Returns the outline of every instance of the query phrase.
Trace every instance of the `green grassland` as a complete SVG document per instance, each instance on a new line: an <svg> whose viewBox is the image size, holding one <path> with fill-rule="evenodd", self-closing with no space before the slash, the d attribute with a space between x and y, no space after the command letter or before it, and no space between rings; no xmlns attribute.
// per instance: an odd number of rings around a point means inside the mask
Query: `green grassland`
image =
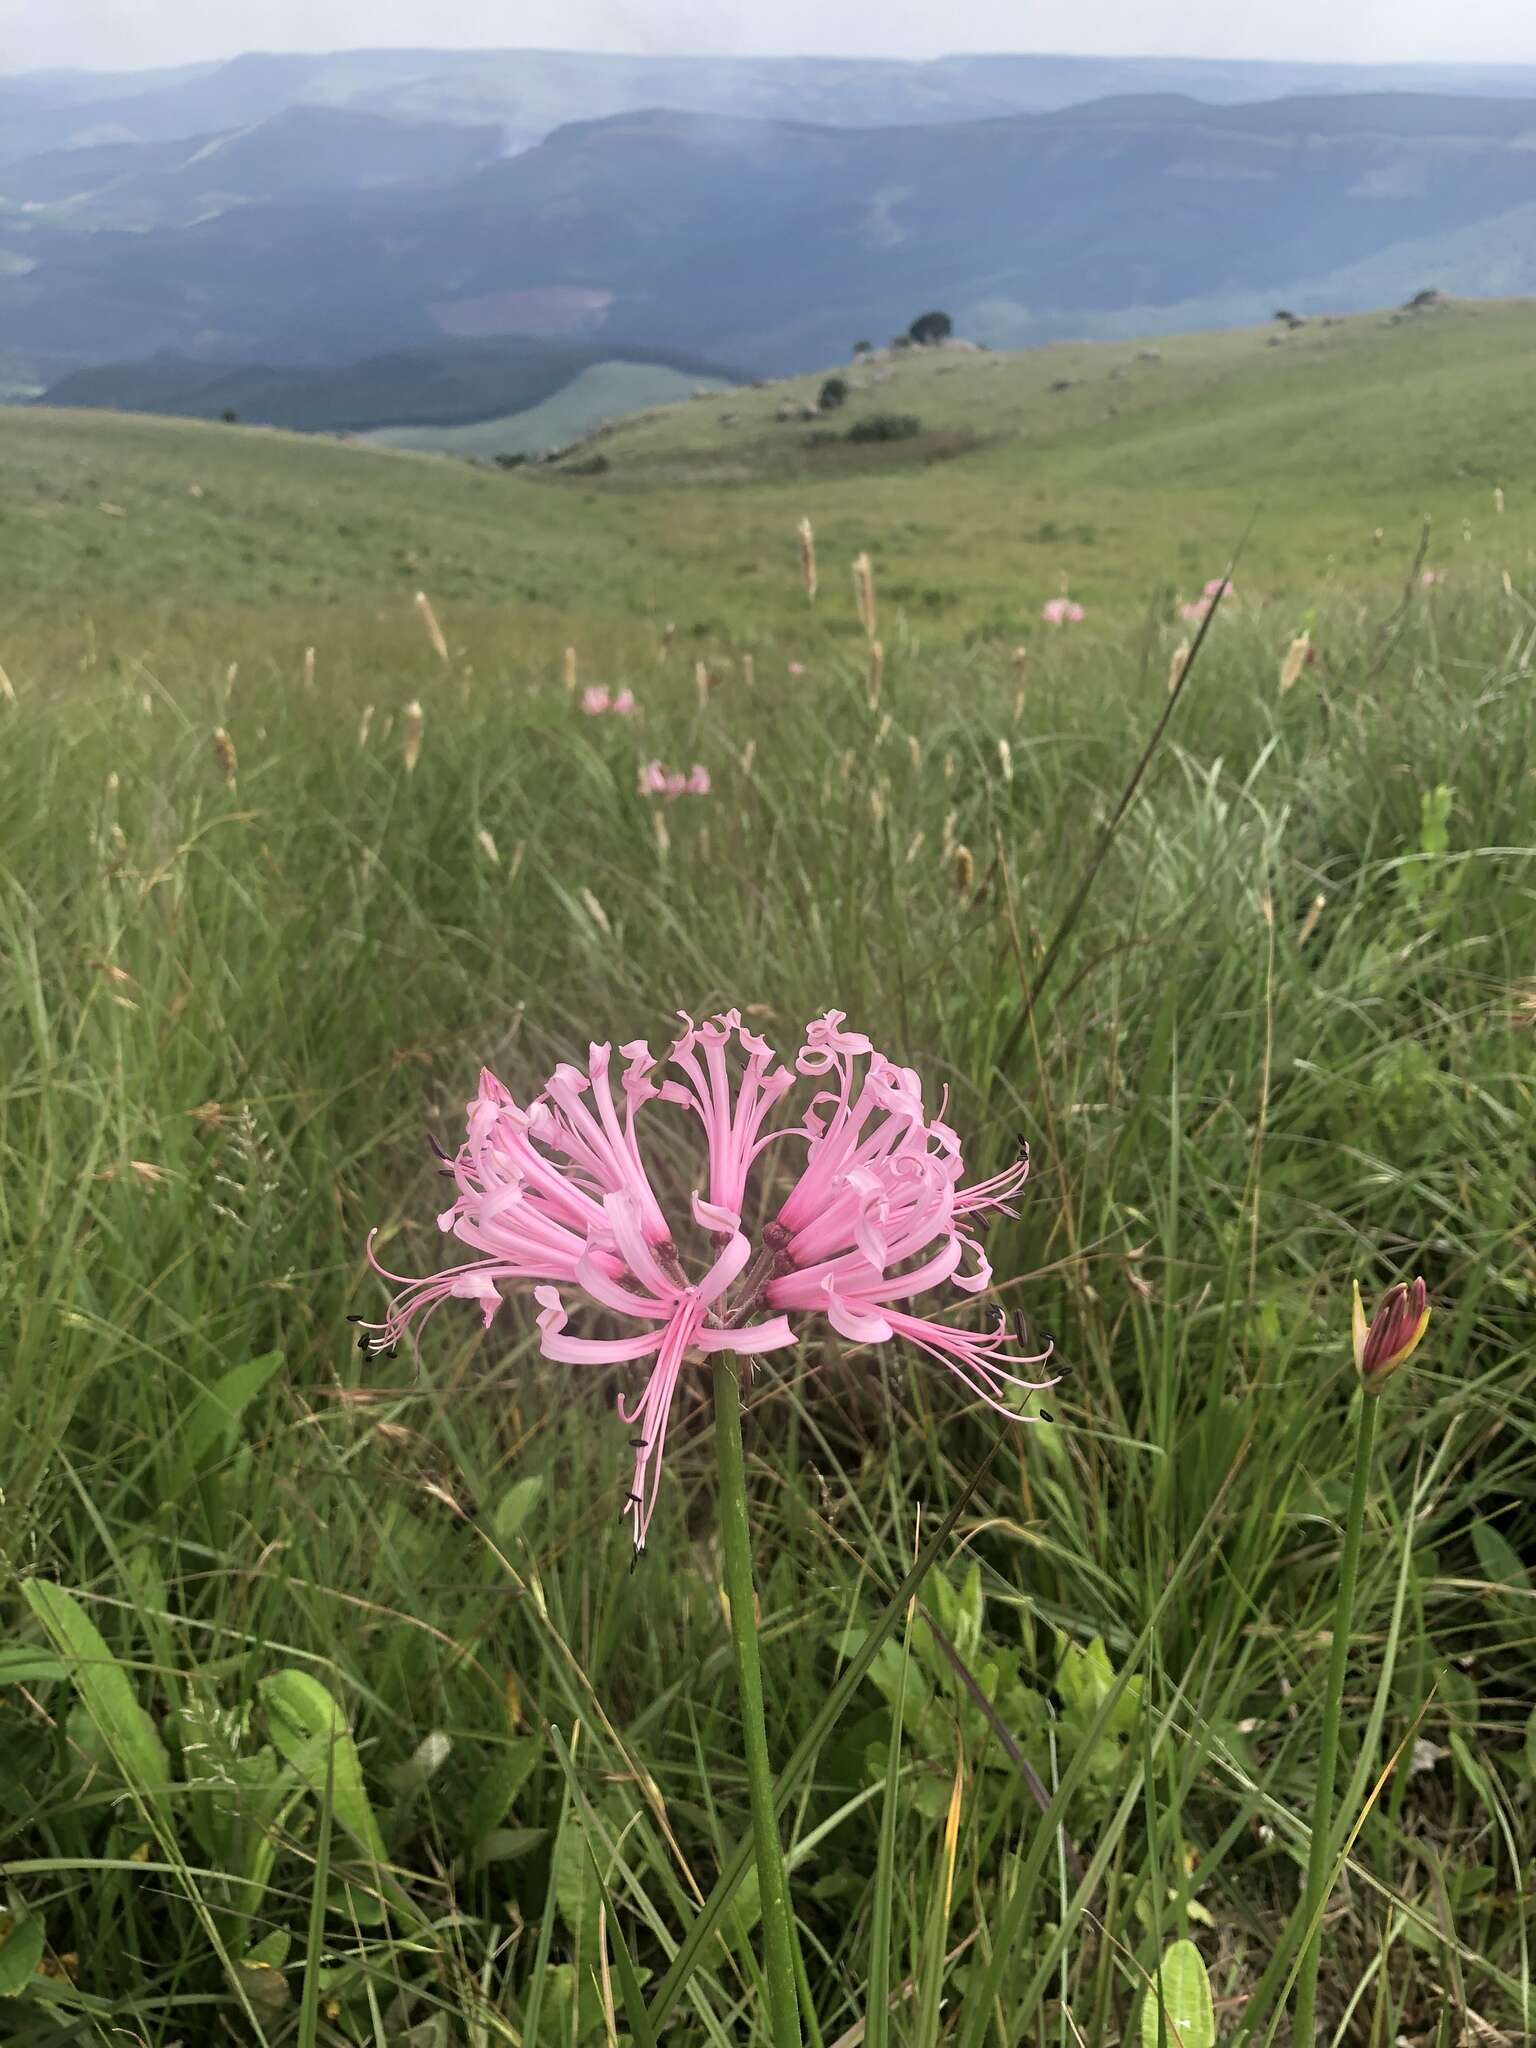
<svg viewBox="0 0 1536 2048"><path fill-rule="evenodd" d="M451 1303L413 1360L360 1357L343 1318L381 1303L362 1245L410 1273L442 1258L429 1131L451 1144L483 1061L527 1094L556 1061L732 1003L785 1050L831 1005L941 1089L977 1172L1031 1143L1030 1189L988 1240L999 1304L1054 1332L1071 1377L1005 1422L924 1361L829 1340L766 1361L746 1397L770 1741L779 1769L805 1744L782 1824L815 2045L1137 2041L1157 1959L1187 1935L1207 1962L1222 2043L1286 2041L1357 1409L1348 1295L1422 1271L1436 1310L1427 1343L1382 1396L1351 1635L1319 2007L1330 2042L1516 2040L1530 2030L1536 1656L1536 1146L1536 518L1530 453L1536 309L1515 305L1161 345L909 360L842 410L911 410L935 440L856 447L774 419L788 386L684 405L603 436L604 474L503 473L262 431L78 414L0 414L0 1312L0 1596L0 2032L8 2043L593 2044L652 2038L621 1968L620 1934L667 2042L766 2043L755 1880L690 1936L748 1823L737 1694L721 1597L708 1388L685 1375L650 1554L631 1575L617 1371L542 1365L522 1301L491 1328ZM1105 836L1167 695L1178 612L1243 537L1237 574L1124 822ZM714 793L653 810L635 780L646 757L710 768ZM561 679L568 645L582 680L632 686L636 720L583 717ZM850 573L871 552L884 668L875 704ZM817 1717L868 1630L895 1627L830 1730ZM958 1518L909 1615L892 1594L949 1512ZM796 561L798 519L814 521L821 589L810 602ZM1061 630L1039 617L1065 576L1088 616ZM1282 694L1279 665L1305 623L1317 655ZM441 659L412 601L422 589L443 624Z"/></svg>
<svg viewBox="0 0 1536 2048"><path fill-rule="evenodd" d="M514 604L526 651L548 659L573 636L639 658L666 621L703 657L737 642L800 640L804 614L787 606L796 521L811 512L829 562L873 551L886 597L927 644L1039 638L1039 606L1065 579L1093 616L1125 622L1197 589L1248 533L1247 581L1274 603L1308 604L1326 591L1387 593L1428 514L1441 567L1489 541L1492 493L1509 475L1536 418L1536 308L1524 303L1460 306L1393 327L1373 316L1307 327L1273 348L1267 330L1163 340L1155 363L1125 345L1083 344L1014 355L915 352L817 426L775 423L779 405L815 396L817 378L672 407L618 427L592 444L611 466L604 475L432 473L340 446L309 451L295 489L292 442L269 431L27 412L0 416L9 489L0 505L0 585L14 629L86 594L160 623L194 596L199 620L261 608L267 633L308 645L338 632L349 645L358 607L420 586L462 608L466 638ZM869 410L914 413L926 429L919 443L849 444L839 434ZM839 595L834 624L858 632Z"/></svg>

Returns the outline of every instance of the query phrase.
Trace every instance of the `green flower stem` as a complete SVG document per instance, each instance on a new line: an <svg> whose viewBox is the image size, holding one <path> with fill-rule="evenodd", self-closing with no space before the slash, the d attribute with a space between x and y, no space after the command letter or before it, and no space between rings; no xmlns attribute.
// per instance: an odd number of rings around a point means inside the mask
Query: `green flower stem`
<svg viewBox="0 0 1536 2048"><path fill-rule="evenodd" d="M716 1353L714 1364L715 1431L720 1481L720 1509L725 1588L728 1597L736 1660L764 1939L764 1968L768 1989L773 2048L802 2048L795 1970L795 1948L781 1842L774 1810L774 1784L769 1761L756 1621L737 1363L730 1353Z"/></svg>
<svg viewBox="0 0 1536 2048"><path fill-rule="evenodd" d="M1369 1392L1362 1392L1354 1474L1340 1564L1317 1777L1312 1810L1310 1852L1301 1921L1306 1933L1297 1979L1292 2037L1296 2048L1312 2048L1323 1917L1330 1887L1338 1749L1342 1704L1351 1639L1355 1589L1379 1400Z"/></svg>

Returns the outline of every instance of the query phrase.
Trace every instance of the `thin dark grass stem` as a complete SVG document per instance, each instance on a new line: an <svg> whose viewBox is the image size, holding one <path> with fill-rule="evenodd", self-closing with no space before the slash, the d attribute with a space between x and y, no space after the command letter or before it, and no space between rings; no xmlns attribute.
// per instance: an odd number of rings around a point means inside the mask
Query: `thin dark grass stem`
<svg viewBox="0 0 1536 2048"><path fill-rule="evenodd" d="M1081 879L1046 948L1045 954L996 1059L998 1071L1005 1071L1013 1059L1048 980L1079 917L1121 825L1158 750L1186 688L1224 598L1243 545L1241 541L1229 561L1221 586L1201 621L1189 653L1159 716L1089 859Z"/></svg>

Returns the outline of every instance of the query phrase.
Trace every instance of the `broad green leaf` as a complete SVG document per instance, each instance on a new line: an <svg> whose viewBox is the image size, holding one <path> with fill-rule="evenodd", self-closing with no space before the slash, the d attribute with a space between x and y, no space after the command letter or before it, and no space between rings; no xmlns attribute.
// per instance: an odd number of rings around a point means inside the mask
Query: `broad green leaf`
<svg viewBox="0 0 1536 2048"><path fill-rule="evenodd" d="M23 1592L33 1612L65 1659L84 1707L130 1787L164 1813L171 1772L168 1756L153 1719L138 1701L128 1675L74 1595L50 1581L32 1578L24 1582Z"/></svg>
<svg viewBox="0 0 1536 2048"><path fill-rule="evenodd" d="M291 1930L275 1928L249 1949L244 1959L249 1964L279 1969L286 1963L291 1946L292 1939Z"/></svg>
<svg viewBox="0 0 1536 2048"><path fill-rule="evenodd" d="M233 1368L196 1395L182 1424L176 1459L167 1488L172 1499L188 1486L217 1446L227 1453L234 1447L241 1414L283 1363L283 1353L275 1350Z"/></svg>
<svg viewBox="0 0 1536 2048"><path fill-rule="evenodd" d="M493 1862L517 1860L529 1854L547 1840L549 1831L545 1828L528 1827L513 1829L493 1829L477 1842L470 1860L470 1868L477 1870Z"/></svg>
<svg viewBox="0 0 1536 2048"><path fill-rule="evenodd" d="M515 1539L532 1509L536 1506L544 1490L544 1478L539 1474L515 1481L496 1508L491 1518L491 1531L498 1546L504 1548Z"/></svg>
<svg viewBox="0 0 1536 2048"><path fill-rule="evenodd" d="M1493 1584L1514 1590L1529 1591L1531 1586L1529 1574L1519 1555L1504 1536L1490 1524L1480 1519L1472 1524L1472 1539L1482 1571Z"/></svg>
<svg viewBox="0 0 1536 2048"><path fill-rule="evenodd" d="M275 1748L322 1801L329 1790L336 1820L378 1867L386 1862L385 1845L364 1785L360 1759L342 1710L327 1689L308 1673L289 1668L263 1679L257 1687L266 1710ZM354 1904L361 1915L373 1903L354 1893Z"/></svg>
<svg viewBox="0 0 1536 2048"><path fill-rule="evenodd" d="M0 1686L11 1684L34 1684L39 1682L65 1680L71 1676L70 1666L64 1659L37 1648L19 1645L0 1649Z"/></svg>
<svg viewBox="0 0 1536 2048"><path fill-rule="evenodd" d="M465 1837L470 1846L481 1841L502 1824L536 1764L542 1745L540 1738L530 1737L516 1740L494 1758L476 1788L466 1821Z"/></svg>
<svg viewBox="0 0 1536 2048"><path fill-rule="evenodd" d="M9 1915L0 1914L0 1999L20 1996L31 1983L43 1958L46 1937L43 1920L36 1914L13 1920Z"/></svg>
<svg viewBox="0 0 1536 2048"><path fill-rule="evenodd" d="M1084 1648L1069 1640L1064 1641L1057 1671L1058 1686L1069 1715L1082 1722L1092 1719L1114 1688L1117 1677L1102 1638L1096 1636ZM1136 1725L1139 1708L1140 1684L1139 1675L1133 1675L1116 1701L1105 1731L1109 1735L1129 1735Z"/></svg>
<svg viewBox="0 0 1536 2048"><path fill-rule="evenodd" d="M571 1816L557 1843L553 1867L553 1880L556 1902L561 1918L570 1933L579 1938L584 1930L590 1938L597 1925L600 1901L594 1862L588 1851L585 1813Z"/></svg>
<svg viewBox="0 0 1536 2048"><path fill-rule="evenodd" d="M1179 1940L1165 1953L1143 2002L1141 2016L1141 2048L1215 2048L1216 2036L1212 1995L1204 1963L1193 1941Z"/></svg>

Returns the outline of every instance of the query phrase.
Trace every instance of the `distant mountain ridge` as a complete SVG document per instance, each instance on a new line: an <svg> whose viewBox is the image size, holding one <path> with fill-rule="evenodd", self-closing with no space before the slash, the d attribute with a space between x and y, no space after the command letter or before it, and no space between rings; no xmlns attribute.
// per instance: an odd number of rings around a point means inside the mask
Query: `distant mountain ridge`
<svg viewBox="0 0 1536 2048"><path fill-rule="evenodd" d="M1043 111L1129 93L1174 92L1218 104L1302 95L1396 91L1502 97L1536 96L1536 65L1358 65L1001 53L926 60L660 56L507 49L342 51L323 55L253 52L219 63L135 73L41 72L0 78L0 160L102 142L174 140L251 125L300 104L373 112L387 117L500 123L515 146L529 146L565 123L661 106L742 118L803 120L838 126L904 125Z"/></svg>
<svg viewBox="0 0 1536 2048"><path fill-rule="evenodd" d="M141 128L216 115L234 125L40 151L0 163L0 379L9 391L50 385L87 366L170 355L228 376L259 369L268 407L287 377L456 341L582 345L582 363L676 359L774 375L844 357L856 338L883 341L928 305L945 306L965 336L998 345L1243 323L1285 304L1303 312L1375 306L1433 284L1470 296L1536 290L1536 99L1419 92L1325 92L1231 104L1162 88L1194 72L1213 90L1256 67L1075 59L952 59L921 66L788 60L585 59L549 53L362 52L330 58L258 57L162 76L120 101L92 99L78 78L0 80L0 128L51 105L56 143L80 110L132 104ZM557 105L624 98L642 86L797 108L795 119L654 103L567 121L523 147ZM997 102L1114 75L1159 87L1021 113ZM391 411L368 424L419 422L421 412ZM179 372L189 403L207 379ZM499 396L486 417L517 408Z"/></svg>

